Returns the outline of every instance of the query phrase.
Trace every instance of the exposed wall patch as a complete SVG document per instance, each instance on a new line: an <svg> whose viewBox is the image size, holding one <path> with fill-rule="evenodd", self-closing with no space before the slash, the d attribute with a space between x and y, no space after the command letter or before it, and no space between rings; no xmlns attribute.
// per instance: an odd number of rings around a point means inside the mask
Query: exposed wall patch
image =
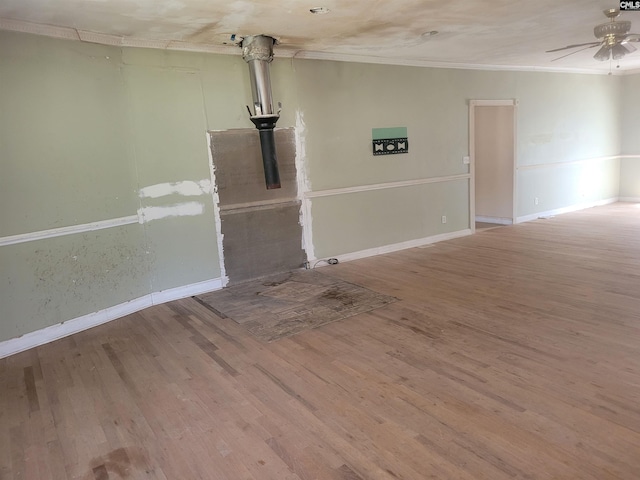
<svg viewBox="0 0 640 480"><path fill-rule="evenodd" d="M207 132L206 136L209 167L212 186L212 195L214 211L214 217L218 250L219 263L221 275L222 287L225 287L228 283L229 279L226 273L224 258L223 237L220 210L220 200L216 181L215 168L212 149L214 148L212 140L211 133Z"/></svg>
<svg viewBox="0 0 640 480"><path fill-rule="evenodd" d="M221 218L225 272L231 283L238 282L300 267L306 260L306 254L302 246L302 228L300 224L300 203L297 192L298 182L295 165L296 153L295 128L279 128L274 130L274 139L278 153L280 189L264 189L264 177L259 136L255 129L235 129L219 132L210 132L216 189L219 196L219 211Z"/></svg>
<svg viewBox="0 0 640 480"><path fill-rule="evenodd" d="M140 224L169 217L180 216L194 216L201 215L204 211L204 204L197 202L188 202L169 206L161 206L145 207L138 209L138 220Z"/></svg>
<svg viewBox="0 0 640 480"><path fill-rule="evenodd" d="M139 190L139 194L140 198L157 198L169 195L176 194L186 196L196 196L213 193L212 182L208 179L204 179L197 182L195 181L184 181L158 184L145 187Z"/></svg>
<svg viewBox="0 0 640 480"><path fill-rule="evenodd" d="M296 139L296 154L295 158L297 185L298 188L297 195L301 201L300 218L300 222L303 231L302 240L302 247L305 251L307 256L307 260L311 261L316 259L314 251L312 229L311 201L306 195L310 190L310 184L306 169L306 144L305 139L306 127L302 112L297 109L296 114L295 141Z"/></svg>

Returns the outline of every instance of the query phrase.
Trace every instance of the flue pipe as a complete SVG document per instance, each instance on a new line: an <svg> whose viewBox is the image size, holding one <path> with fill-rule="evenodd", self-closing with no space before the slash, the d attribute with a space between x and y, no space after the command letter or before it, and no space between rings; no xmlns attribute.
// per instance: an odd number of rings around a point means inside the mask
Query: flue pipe
<svg viewBox="0 0 640 480"><path fill-rule="evenodd" d="M271 36L261 35L243 37L241 44L243 57L249 66L254 111L248 107L251 120L259 131L265 179L267 189L276 189L281 187L276 152L274 131L275 125L279 118L279 112L274 113L271 88L269 65L273 58L273 47L277 41Z"/></svg>

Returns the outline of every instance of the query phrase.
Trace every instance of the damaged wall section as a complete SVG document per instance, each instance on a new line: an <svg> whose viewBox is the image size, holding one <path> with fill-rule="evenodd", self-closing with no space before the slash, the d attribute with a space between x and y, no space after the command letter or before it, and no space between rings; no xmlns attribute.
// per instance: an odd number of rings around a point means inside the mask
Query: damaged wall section
<svg viewBox="0 0 640 480"><path fill-rule="evenodd" d="M275 136L280 172L281 188L276 190L265 190L259 135L254 129L240 129L210 132L212 154L219 199L225 270L231 284L302 267L307 258L302 246L302 228L299 221L300 202L297 196L297 186L295 160L295 132L293 128L276 129Z"/></svg>

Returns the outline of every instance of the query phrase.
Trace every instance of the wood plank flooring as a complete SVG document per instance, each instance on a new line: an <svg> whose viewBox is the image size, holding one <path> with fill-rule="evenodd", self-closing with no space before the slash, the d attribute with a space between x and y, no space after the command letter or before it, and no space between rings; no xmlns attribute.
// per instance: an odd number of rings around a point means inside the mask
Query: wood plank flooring
<svg viewBox="0 0 640 480"><path fill-rule="evenodd" d="M484 231L470 237L324 268L320 272L399 298L399 302L269 344L260 343L229 318L221 318L191 298L162 305L0 361L0 479L196 479L263 480L532 479L637 480L640 476L640 208L630 204L616 204L529 223Z"/></svg>

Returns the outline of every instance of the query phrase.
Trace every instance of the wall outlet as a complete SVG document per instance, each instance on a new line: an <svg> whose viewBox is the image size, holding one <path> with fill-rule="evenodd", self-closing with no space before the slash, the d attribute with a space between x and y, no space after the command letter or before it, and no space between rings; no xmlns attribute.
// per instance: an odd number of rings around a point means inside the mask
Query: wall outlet
<svg viewBox="0 0 640 480"><path fill-rule="evenodd" d="M447 223L447 219L446 215L443 215L441 218L442 224L446 224Z"/></svg>
<svg viewBox="0 0 640 480"><path fill-rule="evenodd" d="M539 199L538 197L534 197L534 205L538 205L539 203Z"/></svg>
<svg viewBox="0 0 640 480"><path fill-rule="evenodd" d="M464 156L463 159L463 164L467 165L470 164L470 157L468 156Z"/></svg>

